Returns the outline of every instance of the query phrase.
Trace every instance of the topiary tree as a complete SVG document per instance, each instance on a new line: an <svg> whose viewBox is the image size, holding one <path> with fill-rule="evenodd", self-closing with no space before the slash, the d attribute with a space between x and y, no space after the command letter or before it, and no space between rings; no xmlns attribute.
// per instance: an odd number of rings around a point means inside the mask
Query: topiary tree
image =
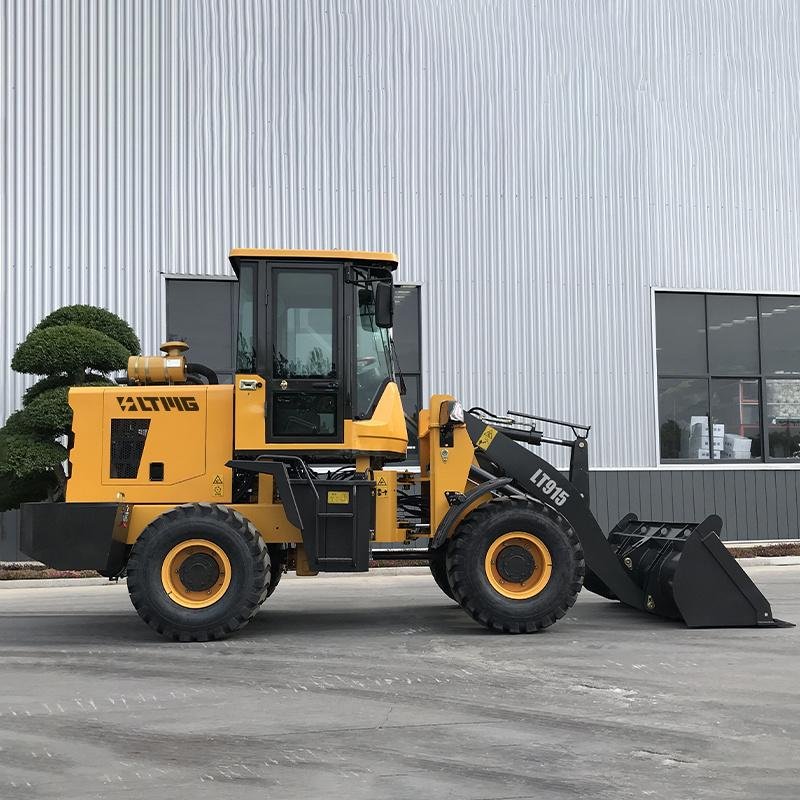
<svg viewBox="0 0 800 800"><path fill-rule="evenodd" d="M132 328L118 316L102 308L84 305L73 305L58 309L43 319L17 348L11 363L12 369L20 373L44 376L24 392L21 409L11 414L0 431L0 510L15 508L22 502L61 499L66 481L62 463L67 457L67 450L58 440L70 431L72 411L68 403L69 386L113 385L106 373L126 368L128 356L140 354L140 343Z"/></svg>

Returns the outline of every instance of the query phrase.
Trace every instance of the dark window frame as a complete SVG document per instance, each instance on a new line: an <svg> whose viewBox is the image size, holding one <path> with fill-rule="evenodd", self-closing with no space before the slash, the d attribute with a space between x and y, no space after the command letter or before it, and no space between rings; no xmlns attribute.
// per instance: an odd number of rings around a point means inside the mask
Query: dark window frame
<svg viewBox="0 0 800 800"><path fill-rule="evenodd" d="M783 373L765 371L762 335L762 299L768 297L797 297L800 302L800 296L789 293L725 292L685 291L660 288L653 291L653 344L656 406L656 425L659 465L673 466L678 465L729 467L740 468L745 465L770 464L798 464L798 459L789 457L782 458L770 456L766 408L766 380L800 380L800 376L794 376ZM661 458L661 423L658 404L660 397L659 382L664 379L706 380L707 388L707 405L710 431L714 421L712 406L712 380L757 380L759 397L759 430L761 437L761 455L747 459L720 459L712 448L709 459ZM704 300L705 357L706 371L702 373L661 373L658 366L657 309L658 296L668 294L703 296ZM758 360L758 371L750 372L722 374L711 370L709 353L708 316L708 297L754 297L756 302L756 329Z"/></svg>
<svg viewBox="0 0 800 800"><path fill-rule="evenodd" d="M263 301L264 314L265 354L265 378L270 411L265 418L265 442L270 443L340 443L344 441L344 420L352 417L350 383L350 355L345 320L352 315L352 296L344 290L345 283L342 265L324 261L318 263L313 260L298 262L279 259L267 259L264 281L266 292ZM286 377L275 375L274 348L278 333L277 309L272 305L278 296L277 283L280 275L285 273L307 276L314 272L331 274L333 281L333 300L332 317L333 333L332 352L335 375L324 377ZM336 397L336 423L334 432L329 434L311 434L307 436L279 433L274 429L278 416L273 409L270 396L275 396L277 386L282 393L285 382L287 393L299 391L309 394L330 395ZM317 388L314 384L320 384L330 383L330 388Z"/></svg>
<svg viewBox="0 0 800 800"><path fill-rule="evenodd" d="M187 275L162 272L163 283L162 318L165 324L164 331L168 340L188 338L192 340L188 342L190 348L186 355L188 361L205 364L216 372L221 383L228 384L233 382L233 377L236 373L235 333L238 329L239 299L239 281L232 275ZM195 287L212 283L222 283L230 285L230 294L228 299L231 324L231 340L227 348L229 359L228 364L218 364L199 351L192 337L184 337L185 332L179 328L176 330L175 322L170 313L170 293L178 289L181 284Z"/></svg>
<svg viewBox="0 0 800 800"><path fill-rule="evenodd" d="M414 337L416 345L417 361L418 370L409 369L401 357L399 360L399 366L406 384L407 395L403 398L405 408L407 398L411 400L410 385L415 382L417 389L415 399L418 412L425 408L423 397L423 373L422 328L422 297L423 283L395 283L395 290L399 289L415 293L416 300L415 331L402 330L400 335L403 339ZM410 439L408 455L402 464L411 466L419 464L419 453L418 440L413 445ZM395 325L397 322L397 312L395 308ZM392 338L397 338L394 329Z"/></svg>

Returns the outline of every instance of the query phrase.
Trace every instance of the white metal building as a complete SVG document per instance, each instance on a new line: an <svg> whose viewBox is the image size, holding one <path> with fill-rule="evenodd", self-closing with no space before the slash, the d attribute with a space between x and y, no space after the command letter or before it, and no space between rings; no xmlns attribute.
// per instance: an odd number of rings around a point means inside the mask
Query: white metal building
<svg viewBox="0 0 800 800"><path fill-rule="evenodd" d="M451 391L466 403L590 422L595 511L603 522L628 509L666 518L720 511L732 538L797 537L800 489L793 458L800 445L800 399L794 400L800 368L800 105L800 5L790 0L616 0L275 0L223 2L103 2L7 0L0 13L2 120L0 417L15 409L25 384L9 372L14 347L43 315L64 303L85 302L107 306L132 322L148 351L155 351L167 328L168 276L228 277L227 251L234 246L392 250L400 255L399 282L422 286L422 392Z"/></svg>

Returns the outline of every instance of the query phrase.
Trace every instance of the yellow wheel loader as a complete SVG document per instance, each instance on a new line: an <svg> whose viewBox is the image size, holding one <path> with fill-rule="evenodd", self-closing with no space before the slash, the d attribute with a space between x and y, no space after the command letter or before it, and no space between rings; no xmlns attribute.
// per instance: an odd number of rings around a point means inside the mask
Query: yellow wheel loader
<svg viewBox="0 0 800 800"><path fill-rule="evenodd" d="M132 602L145 623L172 640L199 641L223 638L247 624L287 570L306 577L323 572L359 572L382 560L427 557L436 583L484 627L508 633L536 632L553 624L569 610L582 586L645 612L680 619L690 626L776 626L768 603L720 542L721 519L713 515L699 523L640 521L631 513L605 537L589 508L588 426L511 412L499 415L478 407L466 411L454 397L435 394L416 420L420 470L403 469L408 440L391 334L395 256L382 252L238 250L229 255L240 286L236 338L237 372L232 385L220 385L213 370L186 361L184 342L166 342L163 357L131 357L126 379L111 387L72 388L68 396L73 415L65 502L23 505L23 550L33 558L60 569L94 569L111 578L125 573ZM542 443L562 445L571 451L567 476L533 452ZM565 437L543 434L544 425L562 431Z"/></svg>

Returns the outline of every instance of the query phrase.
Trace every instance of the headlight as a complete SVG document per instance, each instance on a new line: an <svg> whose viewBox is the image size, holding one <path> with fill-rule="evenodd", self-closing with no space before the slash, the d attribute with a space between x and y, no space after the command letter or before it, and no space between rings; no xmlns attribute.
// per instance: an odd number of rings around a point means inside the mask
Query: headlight
<svg viewBox="0 0 800 800"><path fill-rule="evenodd" d="M449 420L454 423L464 424L464 410L462 405L459 401L455 401L449 404Z"/></svg>

